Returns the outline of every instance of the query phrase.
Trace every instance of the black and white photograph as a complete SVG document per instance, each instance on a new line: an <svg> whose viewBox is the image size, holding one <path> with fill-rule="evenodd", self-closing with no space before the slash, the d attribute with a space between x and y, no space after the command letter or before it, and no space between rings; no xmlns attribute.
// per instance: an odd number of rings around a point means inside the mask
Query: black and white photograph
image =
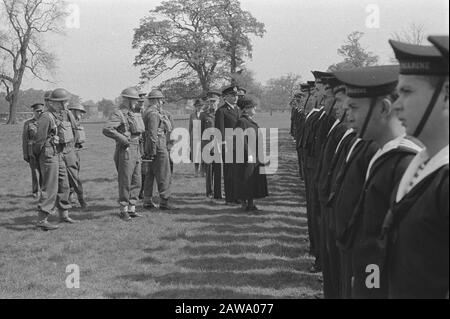
<svg viewBox="0 0 450 319"><path fill-rule="evenodd" d="M280 302L295 308L297 300L350 299L449 299L449 1L443 0L0 0L0 299L123 299L170 300L159 305L162 318L231 318L243 315L255 318L288 318Z"/></svg>

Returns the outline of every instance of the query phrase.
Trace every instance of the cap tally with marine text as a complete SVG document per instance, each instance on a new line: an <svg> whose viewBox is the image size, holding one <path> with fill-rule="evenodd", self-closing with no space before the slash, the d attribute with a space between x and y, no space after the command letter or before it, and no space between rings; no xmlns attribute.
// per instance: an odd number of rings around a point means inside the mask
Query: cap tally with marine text
<svg viewBox="0 0 450 319"><path fill-rule="evenodd" d="M448 74L447 68L438 49L433 46L415 45L392 40L388 40L393 49L396 57L400 65L400 74L407 75L424 75L439 76Z"/></svg>
<svg viewBox="0 0 450 319"><path fill-rule="evenodd" d="M382 66L378 66L358 68L338 71L334 73L337 79L346 85L346 94L348 97L359 98L369 98L387 95L394 91L398 82L399 66L397 65L386 65Z"/></svg>

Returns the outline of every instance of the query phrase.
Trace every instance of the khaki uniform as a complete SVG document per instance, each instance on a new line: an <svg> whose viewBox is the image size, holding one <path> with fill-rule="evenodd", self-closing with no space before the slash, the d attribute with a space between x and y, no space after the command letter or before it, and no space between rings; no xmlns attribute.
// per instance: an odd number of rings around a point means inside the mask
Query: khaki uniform
<svg viewBox="0 0 450 319"><path fill-rule="evenodd" d="M154 178L156 180L160 197L163 203L167 203L170 196L171 172L169 154L167 144L167 133L172 130L172 124L165 111L159 111L154 105L144 112L145 136L145 155L148 157L154 156L153 162L147 163L147 169L144 188L144 205L152 202Z"/></svg>
<svg viewBox="0 0 450 319"><path fill-rule="evenodd" d="M114 160L118 175L119 199L119 203L122 207L135 206L138 200L139 192L141 184L141 153L139 143L141 133L133 133L130 129L130 118L133 114L126 107L122 106L111 115L109 122L103 130L104 135L113 139L117 142L114 155Z"/></svg>
<svg viewBox="0 0 450 319"><path fill-rule="evenodd" d="M80 144L75 140L69 144L63 152L63 158L67 168L68 173L68 177L70 188L70 192L76 192L79 202L84 202L84 196L82 183L79 176L80 168L80 158L79 154ZM70 121L74 130L78 127L78 124L70 111L67 111L67 115L70 119Z"/></svg>
<svg viewBox="0 0 450 319"><path fill-rule="evenodd" d="M27 161L29 165L31 170L32 182L32 194L38 194L42 186L42 175L39 166L39 162L35 155L33 151L34 140L37 132L31 127L35 126L37 130L37 119L33 117L32 119L27 120L24 124L22 139L23 158Z"/></svg>
<svg viewBox="0 0 450 319"><path fill-rule="evenodd" d="M38 208L40 212L48 214L53 213L54 208L58 208L59 212L64 212L71 208L69 201L69 185L67 173L67 168L63 158L63 153L66 149L67 145L63 143L55 143L54 136L59 133L61 120L67 123L67 116L64 112L56 113L46 112L41 115L38 121L37 131L33 148L34 153L37 155L42 176L42 183L41 196L39 200Z"/></svg>

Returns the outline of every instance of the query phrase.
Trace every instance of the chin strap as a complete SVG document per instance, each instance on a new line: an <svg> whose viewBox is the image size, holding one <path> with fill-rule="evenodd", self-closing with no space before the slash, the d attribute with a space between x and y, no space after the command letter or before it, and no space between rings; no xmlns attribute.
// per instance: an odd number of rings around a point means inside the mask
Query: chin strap
<svg viewBox="0 0 450 319"><path fill-rule="evenodd" d="M372 114L374 110L375 105L377 101L377 97L372 97L370 101L370 106L368 112L368 113L366 116L365 121L361 130L359 133L359 138L363 139L363 137L370 121Z"/></svg>
<svg viewBox="0 0 450 319"><path fill-rule="evenodd" d="M430 101L426 110L413 135L413 136L417 138L421 133L426 123L432 112L437 100L445 82L445 78L441 78L439 81L437 86Z"/></svg>

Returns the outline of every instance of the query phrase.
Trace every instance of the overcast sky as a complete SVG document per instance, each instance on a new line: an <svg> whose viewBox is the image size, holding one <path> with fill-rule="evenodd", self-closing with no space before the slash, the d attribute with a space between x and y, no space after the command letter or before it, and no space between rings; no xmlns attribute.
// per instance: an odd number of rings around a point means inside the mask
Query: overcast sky
<svg viewBox="0 0 450 319"><path fill-rule="evenodd" d="M392 33L401 31L412 23L423 25L427 34L449 34L448 0L272 0L241 0L243 9L250 11L257 19L265 24L267 32L262 39L254 38L253 60L246 62L247 67L255 72L256 79L263 83L271 78L282 76L290 72L300 74L304 80L312 79L311 70L326 70L329 65L341 61L336 49L343 43L350 32L357 30L365 33L362 44L381 58L381 63L389 63L393 55L387 41ZM138 27L140 19L161 2L156 0L75 0L68 2L78 6L80 15L80 28L67 28L66 36L53 36L46 42L58 56L58 68L54 80L56 84L48 84L29 79L25 79L24 88L30 87L48 89L63 87L81 96L83 100L107 98L114 99L123 88L137 84L139 80L139 69L132 66L137 51L131 49L133 29ZM379 10L379 28L368 28L366 24L369 15L375 11L368 5L376 5ZM146 86L146 90L159 84L164 78L159 78Z"/></svg>

